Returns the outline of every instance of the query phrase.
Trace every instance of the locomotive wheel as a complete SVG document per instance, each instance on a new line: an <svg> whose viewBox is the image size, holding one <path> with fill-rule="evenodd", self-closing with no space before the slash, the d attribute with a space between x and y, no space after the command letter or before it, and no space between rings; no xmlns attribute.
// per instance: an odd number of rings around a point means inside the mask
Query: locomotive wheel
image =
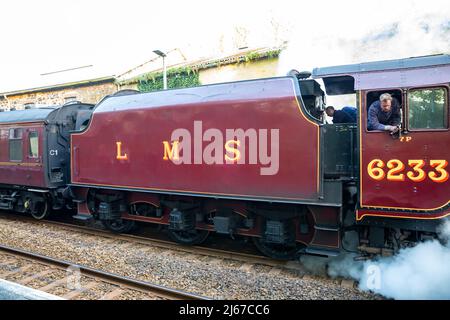
<svg viewBox="0 0 450 320"><path fill-rule="evenodd" d="M197 245L202 243L206 240L209 235L209 231L203 230L178 231L168 229L169 237L174 241L181 244L190 245Z"/></svg>
<svg viewBox="0 0 450 320"><path fill-rule="evenodd" d="M47 201L40 201L36 203L35 202L34 208L31 212L32 217L37 220L41 220L46 218L49 216L50 212L50 210L48 210L48 205ZM27 200L30 201L32 200Z"/></svg>
<svg viewBox="0 0 450 320"><path fill-rule="evenodd" d="M131 231L135 226L135 222L131 220L118 219L116 220L103 220L102 222L105 227L109 230L115 233L126 233Z"/></svg>
<svg viewBox="0 0 450 320"><path fill-rule="evenodd" d="M269 257L274 259L281 260L293 260L299 257L299 252L303 247L303 245L297 243L291 246L286 245L274 244L264 242L261 238L252 237L253 242L260 252Z"/></svg>

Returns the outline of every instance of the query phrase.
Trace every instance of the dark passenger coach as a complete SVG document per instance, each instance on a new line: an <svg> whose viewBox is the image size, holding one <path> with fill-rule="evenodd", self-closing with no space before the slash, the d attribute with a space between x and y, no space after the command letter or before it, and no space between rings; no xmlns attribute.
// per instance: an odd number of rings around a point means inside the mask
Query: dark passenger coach
<svg viewBox="0 0 450 320"><path fill-rule="evenodd" d="M90 110L93 105L72 102L60 107L51 107L4 112L0 112L0 208L22 212L27 212L37 219L43 219L48 215L51 209L56 210L64 208L72 202L65 197L67 193L66 187L70 180L70 131L75 129L77 118L82 119L78 114L82 110Z"/></svg>

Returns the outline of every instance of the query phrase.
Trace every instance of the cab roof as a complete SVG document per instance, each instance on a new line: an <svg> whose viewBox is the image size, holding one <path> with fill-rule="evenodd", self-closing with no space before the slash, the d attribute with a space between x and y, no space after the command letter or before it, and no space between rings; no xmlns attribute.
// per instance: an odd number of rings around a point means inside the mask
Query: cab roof
<svg viewBox="0 0 450 320"><path fill-rule="evenodd" d="M353 93L357 90L382 89L441 84L450 82L450 54L435 55L397 59L345 65L315 68L312 73L312 79L323 78L327 93L331 95Z"/></svg>
<svg viewBox="0 0 450 320"><path fill-rule="evenodd" d="M450 65L450 54L440 54L438 55L434 55L408 58L391 60L378 61L355 64L317 68L313 69L312 76L315 78L319 78L334 75L340 75L360 73L367 72L380 71L395 70L413 68L421 68L445 65Z"/></svg>

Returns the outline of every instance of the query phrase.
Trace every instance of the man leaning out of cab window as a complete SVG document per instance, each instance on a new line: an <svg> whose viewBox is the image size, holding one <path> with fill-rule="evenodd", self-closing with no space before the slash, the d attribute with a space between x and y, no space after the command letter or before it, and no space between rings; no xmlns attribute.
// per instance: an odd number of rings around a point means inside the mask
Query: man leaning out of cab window
<svg viewBox="0 0 450 320"><path fill-rule="evenodd" d="M401 121L400 112L400 108L397 100L393 98L390 94L385 93L380 96L379 100L372 103L369 108L368 117L368 131L376 130L389 131L393 133L397 132L399 129L398 127Z"/></svg>

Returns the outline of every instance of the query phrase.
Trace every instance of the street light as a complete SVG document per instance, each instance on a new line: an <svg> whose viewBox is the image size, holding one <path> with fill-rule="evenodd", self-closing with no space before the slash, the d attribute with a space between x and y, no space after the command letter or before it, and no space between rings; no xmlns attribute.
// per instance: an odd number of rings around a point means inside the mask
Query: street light
<svg viewBox="0 0 450 320"><path fill-rule="evenodd" d="M166 54L159 50L154 50L153 52L159 56L162 57L163 61L163 87L165 91L167 88L167 73L165 60Z"/></svg>

